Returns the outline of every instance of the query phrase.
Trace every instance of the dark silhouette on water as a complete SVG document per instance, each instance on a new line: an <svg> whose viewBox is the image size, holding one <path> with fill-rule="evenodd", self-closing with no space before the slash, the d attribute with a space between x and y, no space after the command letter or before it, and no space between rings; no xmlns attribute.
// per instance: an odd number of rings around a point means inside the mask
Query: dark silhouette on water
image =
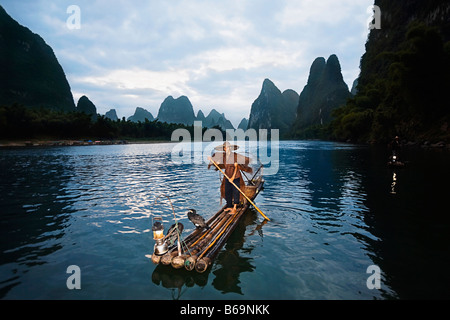
<svg viewBox="0 0 450 320"><path fill-rule="evenodd" d="M208 229L210 228L206 223L203 217L198 214L197 214L195 209L190 209L187 214L188 217L191 222L198 228L204 228Z"/></svg>

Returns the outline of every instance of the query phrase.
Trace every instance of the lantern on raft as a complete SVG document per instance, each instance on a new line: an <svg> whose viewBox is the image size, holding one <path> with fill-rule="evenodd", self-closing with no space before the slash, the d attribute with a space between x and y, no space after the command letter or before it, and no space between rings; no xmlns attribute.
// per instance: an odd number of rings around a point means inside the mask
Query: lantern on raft
<svg viewBox="0 0 450 320"><path fill-rule="evenodd" d="M153 232L153 239L155 240L154 253L155 254L159 256L164 255L168 250L168 246L166 242L164 240L164 229L162 217L154 217L153 220L152 230Z"/></svg>

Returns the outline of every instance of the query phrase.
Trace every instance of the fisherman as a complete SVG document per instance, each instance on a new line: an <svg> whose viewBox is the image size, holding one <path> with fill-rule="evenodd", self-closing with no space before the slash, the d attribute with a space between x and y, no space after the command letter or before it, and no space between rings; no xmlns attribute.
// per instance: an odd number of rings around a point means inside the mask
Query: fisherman
<svg viewBox="0 0 450 320"><path fill-rule="evenodd" d="M208 169L213 165L211 160L215 162L219 167L225 171L225 175L229 178L223 178L221 185L221 200L223 197L226 201L226 206L225 211L229 212L229 214L235 214L237 211L237 207L243 199L239 191L231 182L232 182L242 190L245 188L245 183L242 177L241 171L252 173L252 169L249 165L251 159L240 154L233 152L240 147L236 145L231 145L227 140L223 145L219 145L214 149L221 152L213 154L208 165Z"/></svg>
<svg viewBox="0 0 450 320"><path fill-rule="evenodd" d="M392 153L392 157L398 157L398 153L401 147L399 139L399 136L395 136L395 138L391 141L390 146Z"/></svg>

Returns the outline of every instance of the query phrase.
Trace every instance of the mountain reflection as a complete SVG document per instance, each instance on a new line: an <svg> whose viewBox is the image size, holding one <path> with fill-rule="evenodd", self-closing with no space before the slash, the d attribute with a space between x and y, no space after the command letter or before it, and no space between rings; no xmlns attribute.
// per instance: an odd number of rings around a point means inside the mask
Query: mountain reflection
<svg viewBox="0 0 450 320"><path fill-rule="evenodd" d="M0 163L0 215L1 219L0 228L0 298L4 297L11 289L21 283L21 277L28 272L30 267L47 264L45 257L62 248L61 242L70 213L65 187L70 178L70 169L66 163L67 158L60 156L42 156L38 157L25 152L20 156L12 156L2 155ZM6 271L5 266L14 266Z"/></svg>

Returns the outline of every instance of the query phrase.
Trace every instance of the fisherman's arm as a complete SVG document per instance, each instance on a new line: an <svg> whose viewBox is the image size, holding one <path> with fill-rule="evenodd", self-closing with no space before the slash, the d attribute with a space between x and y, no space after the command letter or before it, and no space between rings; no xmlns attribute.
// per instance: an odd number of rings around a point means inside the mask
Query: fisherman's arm
<svg viewBox="0 0 450 320"><path fill-rule="evenodd" d="M228 180L231 182L234 181L235 178L238 171L238 163L235 162L234 165L235 169L234 167L234 170L232 177Z"/></svg>

